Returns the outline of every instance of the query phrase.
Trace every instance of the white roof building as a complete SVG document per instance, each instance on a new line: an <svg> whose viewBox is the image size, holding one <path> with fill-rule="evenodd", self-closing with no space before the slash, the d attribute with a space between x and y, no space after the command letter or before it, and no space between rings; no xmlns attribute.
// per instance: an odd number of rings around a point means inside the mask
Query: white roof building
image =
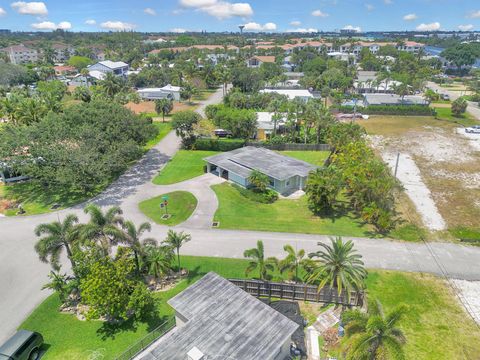
<svg viewBox="0 0 480 360"><path fill-rule="evenodd" d="M181 87L175 86L169 84L161 88L148 88L140 89L137 91L139 95L142 99L149 100L154 100L167 98L172 100L179 101L180 99Z"/></svg>
<svg viewBox="0 0 480 360"><path fill-rule="evenodd" d="M299 98L305 101L307 101L313 97L312 93L309 91L305 89L266 89L259 91L262 93L275 93L286 96L291 100L296 99L294 98Z"/></svg>

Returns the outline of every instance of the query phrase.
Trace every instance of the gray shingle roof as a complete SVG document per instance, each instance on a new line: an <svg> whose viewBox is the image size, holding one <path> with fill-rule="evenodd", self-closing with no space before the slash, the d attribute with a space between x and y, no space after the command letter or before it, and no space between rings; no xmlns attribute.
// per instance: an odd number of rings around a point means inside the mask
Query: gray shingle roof
<svg viewBox="0 0 480 360"><path fill-rule="evenodd" d="M257 170L268 176L272 177L278 180L285 180L297 175L305 178L312 170L316 169L316 166L303 161L292 158L264 148L259 148L248 146L242 148L205 158L204 160L221 168L239 175L247 179L252 170Z"/></svg>
<svg viewBox="0 0 480 360"><path fill-rule="evenodd" d="M187 354L193 347L197 347L209 360L221 355L223 359L250 360L265 360L274 359L283 344L289 340L298 327L296 323L213 272L210 272L197 282L167 302L178 312L188 320L183 326L176 328L155 343L151 350L142 356L142 360L157 360L162 359L177 360L185 360Z"/></svg>

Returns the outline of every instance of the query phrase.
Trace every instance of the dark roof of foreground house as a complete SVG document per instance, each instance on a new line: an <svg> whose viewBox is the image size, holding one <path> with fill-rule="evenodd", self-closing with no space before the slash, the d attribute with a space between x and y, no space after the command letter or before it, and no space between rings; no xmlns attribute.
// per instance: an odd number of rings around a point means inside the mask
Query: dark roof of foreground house
<svg viewBox="0 0 480 360"><path fill-rule="evenodd" d="M162 359L177 360L186 360L188 352L195 347L208 359L213 359L217 357L224 359L249 360L267 360L274 359L278 354L282 345L286 343L297 329L299 325L215 273L210 272L194 284L173 298L168 301L178 314L188 320L183 326L177 327L154 344L146 353L142 354L139 358L143 360L157 360Z"/></svg>
<svg viewBox="0 0 480 360"><path fill-rule="evenodd" d="M248 146L228 152L221 153L204 159L206 161L230 172L232 172L245 178L249 177L253 169L261 172L266 175L279 180L285 180L297 175L305 178L311 171L316 169L316 166L300 160L289 157L267 149Z"/></svg>

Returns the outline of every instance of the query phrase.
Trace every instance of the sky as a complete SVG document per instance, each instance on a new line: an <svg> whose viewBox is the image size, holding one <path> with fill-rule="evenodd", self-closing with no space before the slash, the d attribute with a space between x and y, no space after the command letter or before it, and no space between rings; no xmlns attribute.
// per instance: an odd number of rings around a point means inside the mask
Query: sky
<svg viewBox="0 0 480 360"><path fill-rule="evenodd" d="M238 31L238 25L245 25L245 31L294 32L321 31L331 31L347 28L370 31L415 30L480 30L480 0L474 0L134 0L74 0L14 1L0 0L0 27L17 31L30 31L34 30L49 31L59 28L71 31L107 31L134 30L144 32L154 32L217 31Z"/></svg>

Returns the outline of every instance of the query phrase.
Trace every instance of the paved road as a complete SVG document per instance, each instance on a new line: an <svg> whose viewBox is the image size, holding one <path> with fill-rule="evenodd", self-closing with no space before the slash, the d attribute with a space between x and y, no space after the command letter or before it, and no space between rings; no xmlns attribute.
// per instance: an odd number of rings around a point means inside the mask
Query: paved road
<svg viewBox="0 0 480 360"><path fill-rule="evenodd" d="M175 189L188 189L202 200L190 219L176 228L192 233L192 241L185 245L184 254L241 258L244 250L255 245L256 241L260 239L264 241L267 255L281 257L283 253L283 245L287 243L303 248L309 252L317 249L317 241L327 242L329 237L317 235L220 230L208 228L215 209L216 201L209 185L222 180L207 175L175 185L158 187L152 184L151 180L179 148L179 139L171 132L139 162L123 175L102 194L92 201L102 206L118 205L122 207L125 217L137 223L148 220L137 208L138 201ZM0 343L15 330L20 323L49 293L40 289L47 279L50 268L39 261L32 247L36 241L32 231L38 224L57 220L72 212L78 214L81 220L87 220L81 205L72 209L64 210L54 213L27 217L7 218L0 218ZM435 255L430 252L430 248L422 244L413 244L377 239L353 239L358 249L363 255L367 267L411 271L419 271L443 274L437 263L439 259L450 277L480 281L480 248L467 247L445 243L434 243L430 245ZM153 225L151 235L158 239L164 239L168 228L157 225ZM217 93L205 103L212 103L221 99L221 94Z"/></svg>
<svg viewBox="0 0 480 360"><path fill-rule="evenodd" d="M440 87L439 85L433 82L427 82L427 87L431 88L431 89L440 93L448 94L451 100L455 100L460 97L461 93L460 91L452 91L447 88ZM477 103L472 102L468 100L468 104L467 111L471 114L478 120L480 121L480 108Z"/></svg>

